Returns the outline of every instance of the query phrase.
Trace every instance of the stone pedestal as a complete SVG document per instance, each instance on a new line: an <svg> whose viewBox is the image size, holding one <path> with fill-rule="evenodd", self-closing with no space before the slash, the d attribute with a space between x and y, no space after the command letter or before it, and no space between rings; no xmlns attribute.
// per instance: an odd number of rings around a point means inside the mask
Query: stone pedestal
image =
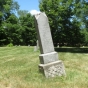
<svg viewBox="0 0 88 88"><path fill-rule="evenodd" d="M45 64L39 64L39 71L43 73L46 77L46 78L58 76L62 76L65 75L64 65L63 65L62 61L59 60L57 61Z"/></svg>

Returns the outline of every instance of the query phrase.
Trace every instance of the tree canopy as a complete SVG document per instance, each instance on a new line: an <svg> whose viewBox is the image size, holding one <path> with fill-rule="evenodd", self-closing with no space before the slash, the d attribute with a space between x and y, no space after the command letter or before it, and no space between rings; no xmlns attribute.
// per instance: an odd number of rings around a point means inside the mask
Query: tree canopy
<svg viewBox="0 0 88 88"><path fill-rule="evenodd" d="M35 45L36 43L35 44L36 40L36 34L34 26L34 21L33 16L29 13L27 12L29 11L24 10L20 10L19 7L20 7L16 1L14 0L0 0L0 45L6 45L10 44L17 45ZM18 14L18 15L15 14L19 13Z"/></svg>
<svg viewBox="0 0 88 88"><path fill-rule="evenodd" d="M45 12L48 17L51 30L53 41L55 46L60 45L67 45L72 46L81 45L87 45L88 43L88 10L87 12L88 6L88 1L86 0L39 0L39 7L41 12ZM0 46L11 44L16 45L35 45L36 43L37 38L36 37L36 32L34 23L34 19L32 15L26 10L21 10L19 9L20 7L18 3L14 0L0 0Z"/></svg>
<svg viewBox="0 0 88 88"><path fill-rule="evenodd" d="M79 44L84 42L84 35L81 31L81 27L83 22L81 22L83 18L82 16L83 14L82 15L82 10L86 9L84 6L82 9L82 5L84 5L84 0L79 0L81 1L77 0L47 0L49 1L45 0L40 0L40 11L45 12L47 15L48 16L51 29L53 40L55 44L60 43L63 45L66 44L74 46L74 45Z"/></svg>

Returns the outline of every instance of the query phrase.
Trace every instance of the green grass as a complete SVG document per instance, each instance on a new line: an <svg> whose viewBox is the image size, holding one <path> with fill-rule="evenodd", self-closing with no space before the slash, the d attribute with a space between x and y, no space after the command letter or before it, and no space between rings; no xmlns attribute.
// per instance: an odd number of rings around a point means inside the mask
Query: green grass
<svg viewBox="0 0 88 88"><path fill-rule="evenodd" d="M39 72L38 65L40 63L39 60L39 56L40 52L38 51L35 52L34 49L34 47L20 46L16 47L0 47L0 88L88 88L88 52L78 52L74 53L65 51L66 52L59 52L58 55L60 60L62 60L65 66L66 73L66 77L60 77L50 78L48 79L44 77L44 75ZM76 47L75 50L76 52Z"/></svg>

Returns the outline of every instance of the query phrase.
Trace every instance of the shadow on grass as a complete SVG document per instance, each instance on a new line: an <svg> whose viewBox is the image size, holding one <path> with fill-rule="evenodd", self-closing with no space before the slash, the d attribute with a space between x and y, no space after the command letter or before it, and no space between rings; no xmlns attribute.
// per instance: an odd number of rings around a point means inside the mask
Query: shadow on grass
<svg viewBox="0 0 88 88"><path fill-rule="evenodd" d="M76 48L72 47L74 48L55 48L55 51L58 52L64 52L77 53L88 53L88 48Z"/></svg>

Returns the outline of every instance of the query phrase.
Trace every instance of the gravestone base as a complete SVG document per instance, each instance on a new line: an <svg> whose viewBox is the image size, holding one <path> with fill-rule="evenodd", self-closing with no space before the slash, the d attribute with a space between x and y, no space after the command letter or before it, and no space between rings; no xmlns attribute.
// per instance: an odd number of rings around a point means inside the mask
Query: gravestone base
<svg viewBox="0 0 88 88"><path fill-rule="evenodd" d="M64 64L63 64L61 60L59 60L57 61L45 64L39 64L39 71L43 73L46 77L47 78L58 76L65 76Z"/></svg>

